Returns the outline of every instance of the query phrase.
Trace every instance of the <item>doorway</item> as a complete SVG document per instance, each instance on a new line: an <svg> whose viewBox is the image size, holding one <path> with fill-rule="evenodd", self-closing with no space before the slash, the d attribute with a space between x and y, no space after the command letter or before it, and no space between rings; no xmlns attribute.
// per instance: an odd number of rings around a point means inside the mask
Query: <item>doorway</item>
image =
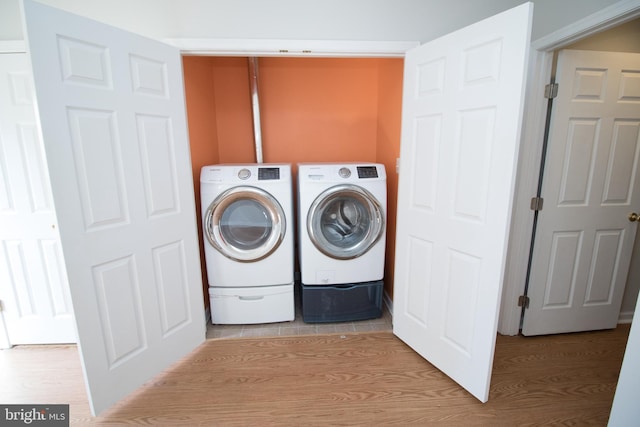
<svg viewBox="0 0 640 427"><path fill-rule="evenodd" d="M606 31L579 41L567 46L566 49L604 51L612 51L632 53L640 53L640 17ZM626 323L631 322L635 308L636 301L640 292L640 238L637 233L635 242L620 313L620 321Z"/></svg>
<svg viewBox="0 0 640 427"><path fill-rule="evenodd" d="M631 52L638 52L638 18L640 11L638 7L620 6L576 23L569 28L558 31L532 43L532 53L530 62L527 110L523 127L523 143L521 147L519 170L519 179L511 226L510 251L507 262L506 282L501 309L499 332L506 335L518 335L521 325L521 308L518 303L519 298L524 294L533 212L530 208L531 197L536 194L541 155L547 101L544 97L544 87L550 81L554 52L561 49L570 48L575 49L612 50L611 44L620 46L623 40L627 40L627 47L615 49ZM628 282L636 286L627 286L620 315L620 322L629 322L634 311L639 279L638 262L639 244L636 240L631 270L629 272Z"/></svg>
<svg viewBox="0 0 640 427"><path fill-rule="evenodd" d="M635 99L640 95L631 83L640 72L640 54L564 49L559 52L554 88L558 85L557 96L552 98L553 105L547 132L549 136L544 150L543 171L539 193L543 206L536 206L535 239L531 256L531 264L522 329L524 336L615 328L617 324L637 226L626 217L640 202L640 187L635 185L639 152L640 116Z"/></svg>

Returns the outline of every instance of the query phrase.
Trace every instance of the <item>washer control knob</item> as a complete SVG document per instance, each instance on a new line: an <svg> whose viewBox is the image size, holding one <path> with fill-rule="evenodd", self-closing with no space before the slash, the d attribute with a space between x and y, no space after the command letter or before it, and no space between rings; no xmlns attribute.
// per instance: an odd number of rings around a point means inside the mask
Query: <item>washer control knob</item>
<svg viewBox="0 0 640 427"><path fill-rule="evenodd" d="M343 168L340 168L338 173L341 178L348 178L351 176L351 172L349 168L345 167L341 167Z"/></svg>
<svg viewBox="0 0 640 427"><path fill-rule="evenodd" d="M238 178L242 180L246 180L247 179L251 176L251 172L249 169L243 168L238 173Z"/></svg>

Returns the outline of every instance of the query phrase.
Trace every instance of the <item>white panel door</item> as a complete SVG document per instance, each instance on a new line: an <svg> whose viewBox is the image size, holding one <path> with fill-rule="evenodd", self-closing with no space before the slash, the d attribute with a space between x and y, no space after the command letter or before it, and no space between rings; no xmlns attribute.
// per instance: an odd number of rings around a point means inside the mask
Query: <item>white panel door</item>
<svg viewBox="0 0 640 427"><path fill-rule="evenodd" d="M7 335L7 345L32 344L70 343L76 342L75 326L65 267L42 142L36 123L34 95L29 61L25 53L2 53L0 58L0 297Z"/></svg>
<svg viewBox="0 0 640 427"><path fill-rule="evenodd" d="M525 4L430 42L409 52L405 61L400 179L399 184L394 301L394 333L429 361L460 384L483 403L488 397L504 268L521 121L526 64L530 35L532 4Z"/></svg>
<svg viewBox="0 0 640 427"><path fill-rule="evenodd" d="M32 63L41 124L77 326L80 349L93 413L99 413L202 343L206 336L194 197L184 103L180 54L175 48L28 0L24 3L29 47Z"/></svg>
<svg viewBox="0 0 640 427"><path fill-rule="evenodd" d="M638 165L640 153L640 54L564 50L559 53L556 80L559 85L558 96L554 99L542 191L543 209L539 212L528 292L530 302L524 317L522 333L532 335L614 328L617 323L632 252L637 225L627 219L632 211L640 212L640 183L638 179Z"/></svg>

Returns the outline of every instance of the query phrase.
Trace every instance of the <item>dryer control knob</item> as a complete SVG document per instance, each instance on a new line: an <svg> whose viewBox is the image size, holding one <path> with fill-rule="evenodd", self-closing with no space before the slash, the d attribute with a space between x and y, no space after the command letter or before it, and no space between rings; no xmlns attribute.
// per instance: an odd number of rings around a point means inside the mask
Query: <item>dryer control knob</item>
<svg viewBox="0 0 640 427"><path fill-rule="evenodd" d="M351 174L351 173L350 169L346 167L343 167L339 169L339 176L343 178L349 178Z"/></svg>
<svg viewBox="0 0 640 427"><path fill-rule="evenodd" d="M238 173L238 178L242 180L246 180L247 179L251 176L251 172L249 169L243 168Z"/></svg>

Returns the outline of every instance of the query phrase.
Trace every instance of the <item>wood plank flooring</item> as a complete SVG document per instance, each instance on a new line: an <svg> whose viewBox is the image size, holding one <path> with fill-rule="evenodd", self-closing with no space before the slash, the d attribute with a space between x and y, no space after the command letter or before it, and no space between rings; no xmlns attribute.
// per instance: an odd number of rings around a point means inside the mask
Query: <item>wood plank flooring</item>
<svg viewBox="0 0 640 427"><path fill-rule="evenodd" d="M389 332L209 340L190 355L99 417L90 418L76 346L26 346L0 352L0 403L71 403L72 425L234 426L395 425L507 426L550 425L606 425L630 326L621 324L616 330L540 337L498 337L489 403L483 405Z"/></svg>

